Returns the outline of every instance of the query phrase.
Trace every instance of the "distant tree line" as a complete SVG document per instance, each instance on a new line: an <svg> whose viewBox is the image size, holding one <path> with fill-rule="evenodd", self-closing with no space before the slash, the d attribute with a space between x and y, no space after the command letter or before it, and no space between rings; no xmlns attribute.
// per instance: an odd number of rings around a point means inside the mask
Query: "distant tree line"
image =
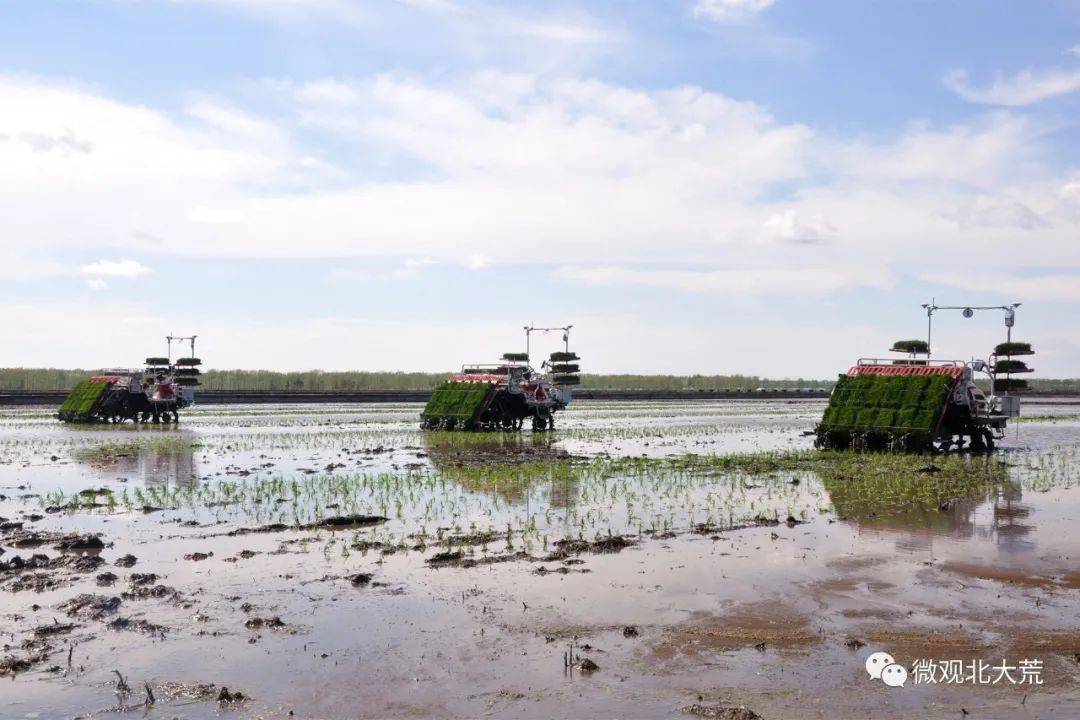
<svg viewBox="0 0 1080 720"><path fill-rule="evenodd" d="M206 370L201 377L201 389L239 391L290 391L411 390L430 390L445 380L450 373L339 371L321 371L283 372L263 370ZM595 389L654 390L751 390L759 388L830 388L836 381L815 379L768 379L751 375L647 375L625 374L582 374L581 387ZM0 391L36 391L67 390L98 370L31 368L0 368ZM1030 381L1033 390L1047 392L1080 392L1080 379L1035 379Z"/></svg>

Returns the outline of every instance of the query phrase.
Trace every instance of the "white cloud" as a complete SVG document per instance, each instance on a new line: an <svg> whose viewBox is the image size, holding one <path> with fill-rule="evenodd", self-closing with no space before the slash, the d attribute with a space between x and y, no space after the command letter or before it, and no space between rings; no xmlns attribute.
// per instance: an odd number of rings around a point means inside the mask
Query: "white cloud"
<svg viewBox="0 0 1080 720"><path fill-rule="evenodd" d="M616 36L610 31L589 23L583 22L577 23L553 21L533 21L513 19L504 22L506 29L511 33L556 42L572 44L596 44L608 42L614 40Z"/></svg>
<svg viewBox="0 0 1080 720"><path fill-rule="evenodd" d="M1073 46L1066 51L1069 54L1076 56L1080 56L1080 44L1078 44Z"/></svg>
<svg viewBox="0 0 1080 720"><path fill-rule="evenodd" d="M932 187L947 183L958 183L980 187L995 186L1030 173L1034 166L1036 172L1042 172L1038 140L1042 129L1029 119L1005 114L996 114L968 125L956 125L941 129L931 128L922 123L916 124L894 142L870 144L857 140L842 143L828 149L837 154L843 170L856 177L882 184L920 182Z"/></svg>
<svg viewBox="0 0 1080 720"><path fill-rule="evenodd" d="M1009 198L993 198L980 197L964 202L954 213L958 223L965 227L1010 228L1029 230L1049 225L1048 220L1023 203Z"/></svg>
<svg viewBox="0 0 1080 720"><path fill-rule="evenodd" d="M469 269L474 270L478 270L490 268L492 266L492 262L491 258L483 254L474 254L466 258L464 265Z"/></svg>
<svg viewBox="0 0 1080 720"><path fill-rule="evenodd" d="M887 273L872 267L830 267L826 268L713 270L645 269L616 266L600 266L586 267L568 266L557 269L555 276L560 279L595 286L637 285L696 292L764 295L773 294L788 295L825 294L846 288L860 286L890 288L893 283Z"/></svg>
<svg viewBox="0 0 1080 720"><path fill-rule="evenodd" d="M176 115L113 100L75 85L0 75L0 137L17 138L28 132L75 139L90 151L72 152L58 144L44 153L23 142L0 141L0 160L8 181L0 185L0 204L21 211L0 215L0 234L19 267L0 270L21 278L51 272L67 256L153 253L212 258L391 258L414 257L457 267L473 256L495 265L557 262L578 268L659 268L673 263L758 277L763 288L782 284L754 274L762 268L790 274L797 289L802 268L840 268L805 278L807 292L881 284L929 255L942 264L979 261L1019 268L1080 263L1080 210L1075 173L1060 178L1041 151L1041 128L1033 121L1002 113L950 128L916 125L890 142L820 135L802 124L779 122L760 106L689 86L644 92L602 82L486 72L436 83L392 75L272 86L279 113L273 118L243 112L225 99L201 98ZM633 276L636 280L704 290L735 278L705 274ZM335 157L362 159L351 167L311 161L308 138L336 149ZM776 185L792 189L784 201L767 200ZM1016 253L1016 228L1024 228L1024 253ZM848 272L854 258L870 272Z"/></svg>
<svg viewBox="0 0 1080 720"><path fill-rule="evenodd" d="M495 38L515 37L535 40L547 46L567 45L578 46L609 43L620 39L620 34L611 28L603 27L583 12L561 13L533 11L515 12L497 3L478 0L397 0L396 4L412 12L408 15L410 31L424 30L429 27L439 28L441 37L458 36L470 44L473 53L492 43ZM178 0L184 2L232 6L282 24L291 25L303 22L342 24L360 32L385 33L393 24L395 15L385 1L369 0ZM445 32L449 26L454 32Z"/></svg>
<svg viewBox="0 0 1080 720"><path fill-rule="evenodd" d="M694 15L716 22L724 23L742 20L761 12L772 6L776 0L698 0L693 9Z"/></svg>
<svg viewBox="0 0 1080 720"><path fill-rule="evenodd" d="M102 260L82 266L79 271L83 276L98 277L117 277L132 278L152 273L151 269L134 260Z"/></svg>
<svg viewBox="0 0 1080 720"><path fill-rule="evenodd" d="M801 217L795 212L790 210L770 216L764 223L765 235L763 239L798 244L813 244L827 241L837 236L837 230L823 215L819 213L806 217Z"/></svg>
<svg viewBox="0 0 1080 720"><path fill-rule="evenodd" d="M979 88L970 84L967 72L963 70L951 70L944 78L945 84L963 99L974 103L1015 107L1031 105L1052 98L1080 90L1080 69L1068 70L1022 71L1010 78L999 76L988 86Z"/></svg>
<svg viewBox="0 0 1080 720"><path fill-rule="evenodd" d="M86 280L87 286L91 289L97 291L107 289L109 286L107 282L99 278L90 278Z"/></svg>
<svg viewBox="0 0 1080 720"><path fill-rule="evenodd" d="M1080 301L1080 273L1069 274L1061 273L1016 276L995 272L974 272L968 273L938 272L925 274L919 277L924 281L941 284L970 291L991 293L1019 301Z"/></svg>

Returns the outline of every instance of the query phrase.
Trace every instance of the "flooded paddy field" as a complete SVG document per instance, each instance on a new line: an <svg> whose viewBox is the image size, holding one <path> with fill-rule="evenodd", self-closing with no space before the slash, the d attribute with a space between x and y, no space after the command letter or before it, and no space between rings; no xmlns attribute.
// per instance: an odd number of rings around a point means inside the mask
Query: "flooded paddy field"
<svg viewBox="0 0 1080 720"><path fill-rule="evenodd" d="M0 694L4 718L717 717L740 718L937 717L1066 718L1080 713L1080 405L1043 400L1030 403L996 455L944 457L816 453L807 434L821 415L823 401L578 402L558 417L555 432L481 435L420 432L417 405L208 406L187 411L178 427L61 425L44 408L3 409L0 418ZM869 678L863 664L877 650L909 668L919 660L1013 666L1007 676L948 677L891 687Z"/></svg>

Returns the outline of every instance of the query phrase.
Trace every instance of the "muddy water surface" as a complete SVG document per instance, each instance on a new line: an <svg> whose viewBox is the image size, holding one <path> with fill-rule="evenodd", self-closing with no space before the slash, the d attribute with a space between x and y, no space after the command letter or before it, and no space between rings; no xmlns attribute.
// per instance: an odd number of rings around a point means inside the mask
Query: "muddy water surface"
<svg viewBox="0 0 1080 720"><path fill-rule="evenodd" d="M0 414L0 575L0 716L15 718L120 717L135 712L152 718L557 717L692 717L683 710L744 706L762 717L961 717L1074 717L1080 714L1080 469L1080 406L1030 403L997 457L902 462L805 457L820 401L578 404L561 416L554 434L486 437L419 433L415 428L419 406L219 406L193 410L174 428L77 428L58 424L43 410L9 410ZM909 668L918 660L1042 664L1035 682L913 682L894 689L868 677L863 662L879 649ZM729 460L766 452L765 461Z"/></svg>

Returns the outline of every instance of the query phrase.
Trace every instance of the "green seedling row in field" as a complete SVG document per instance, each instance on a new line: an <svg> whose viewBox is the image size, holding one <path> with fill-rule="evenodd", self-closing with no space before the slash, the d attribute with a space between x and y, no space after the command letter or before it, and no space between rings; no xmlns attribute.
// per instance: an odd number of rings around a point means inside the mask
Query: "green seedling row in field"
<svg viewBox="0 0 1080 720"><path fill-rule="evenodd" d="M944 375L909 376L841 375L833 392L822 419L820 430L853 432L882 431L902 433L934 434L954 381L952 377Z"/></svg>
<svg viewBox="0 0 1080 720"><path fill-rule="evenodd" d="M492 386L482 383L445 383L434 391L427 404L422 414L423 418L431 417L452 418L460 422L467 422L473 419L478 413L489 393L493 391Z"/></svg>

